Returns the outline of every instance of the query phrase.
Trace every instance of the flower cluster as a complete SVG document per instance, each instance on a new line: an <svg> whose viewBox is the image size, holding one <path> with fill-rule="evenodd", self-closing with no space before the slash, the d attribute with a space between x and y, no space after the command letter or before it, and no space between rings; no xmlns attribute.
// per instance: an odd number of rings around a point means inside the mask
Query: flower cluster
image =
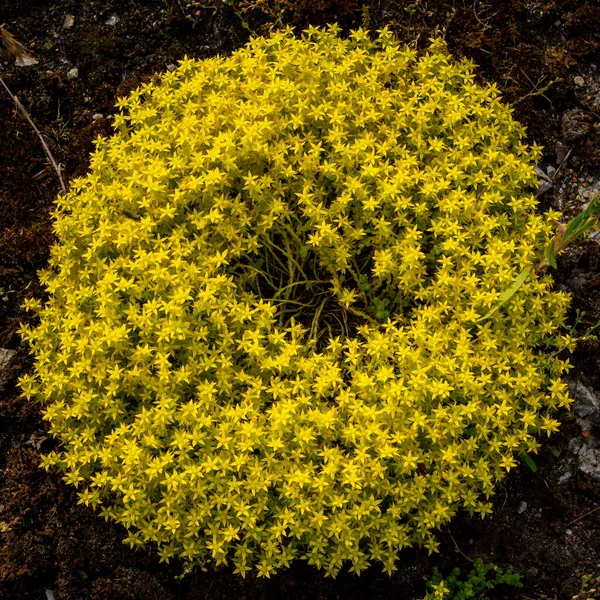
<svg viewBox="0 0 600 600"><path fill-rule="evenodd" d="M310 27L299 39L288 29L252 42L226 59L183 60L178 68L119 101L113 137L97 140L89 174L58 199L54 225L59 241L42 276L50 301L27 301L40 316L39 326L20 330L35 352L35 372L21 379L23 393L44 402L44 417L61 447L43 458L43 466L58 466L66 482L81 488L80 500L127 527L129 545L156 543L163 560L178 556L195 563L233 564L240 575L253 568L265 577L299 557L335 576L345 563L358 573L377 560L392 573L400 550L415 543L436 551L435 531L462 508L482 516L490 512L494 483L516 464L516 453L537 451L539 434L556 431L555 411L571 402L560 376L568 364L546 351L565 342L556 332L563 323L568 296L552 290L550 278L534 275L492 319L479 321L524 266L533 263L552 234L550 220L535 213L535 198L526 191L536 182L530 163L541 152L522 143L523 130L500 100L495 86L475 84L472 63L454 63L439 39L423 55L398 44L386 28L373 41L362 29L341 40L336 25L323 30Z"/></svg>

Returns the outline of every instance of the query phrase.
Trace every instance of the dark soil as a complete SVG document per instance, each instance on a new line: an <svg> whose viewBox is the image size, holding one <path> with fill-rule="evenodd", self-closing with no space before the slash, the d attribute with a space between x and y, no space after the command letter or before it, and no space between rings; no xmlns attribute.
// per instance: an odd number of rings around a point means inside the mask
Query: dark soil
<svg viewBox="0 0 600 600"><path fill-rule="evenodd" d="M584 575L600 576L600 482L574 468L570 481L559 485L560 470L572 460L568 445L600 432L583 429L573 415L564 414L562 431L543 444L536 474L524 466L512 471L498 490L492 516L483 521L461 516L442 535L441 554L430 557L422 550L404 552L399 570L391 579L374 567L359 578L345 573L332 581L302 562L268 580L233 575L230 569L195 571L181 579L182 563L160 564L151 549L135 552L122 545L123 530L77 503L76 493L56 476L38 469L40 454L52 448L39 407L19 398L16 377L31 368L31 360L17 333L18 324L29 319L19 307L26 297L43 295L35 273L46 264L53 235L49 212L60 185L37 137L4 90L0 93L0 347L17 350L0 397L0 598L64 599L329 598L414 598L424 595L425 581L436 564L445 574L457 565L467 571L476 557L522 574L526 587L510 597L568 599L579 593ZM302 27L336 21L346 29L363 24L375 30L388 23L401 39L424 47L432 34L443 33L453 54L477 62L481 79L496 83L528 131L529 138L545 147L542 167L562 165L541 202L542 210L557 205L572 213L580 209L580 192L600 174L600 5L587 0L415 0L304 0L282 3L282 21ZM183 0L0 0L0 21L40 61L36 66L16 67L12 56L0 56L0 75L19 98L46 139L67 181L86 173L93 138L111 133L110 120L116 99L184 56L205 57L229 53L245 43L250 29L264 33L277 16L270 0L242 15L222 0L191 2ZM580 334L600 317L598 243L588 242L564 254L556 274L557 284L573 293L572 319L577 308L587 313L575 331ZM600 390L600 348L594 340L581 343L572 357L572 379ZM72 27L63 27L68 14L75 18ZM79 70L76 79L66 76L74 67Z"/></svg>

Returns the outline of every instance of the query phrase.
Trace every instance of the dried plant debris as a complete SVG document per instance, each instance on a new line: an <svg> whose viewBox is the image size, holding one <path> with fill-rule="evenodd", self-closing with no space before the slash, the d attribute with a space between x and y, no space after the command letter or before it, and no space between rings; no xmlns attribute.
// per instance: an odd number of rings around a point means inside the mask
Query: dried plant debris
<svg viewBox="0 0 600 600"><path fill-rule="evenodd" d="M31 66L39 63L39 61L34 58L19 41L18 41L2 26L0 26L0 39L6 51L15 58L15 64L18 66Z"/></svg>

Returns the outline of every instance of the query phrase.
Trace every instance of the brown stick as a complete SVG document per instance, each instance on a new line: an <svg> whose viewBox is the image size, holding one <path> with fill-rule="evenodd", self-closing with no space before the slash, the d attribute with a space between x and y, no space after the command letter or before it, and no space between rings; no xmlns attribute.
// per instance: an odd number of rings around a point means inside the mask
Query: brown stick
<svg viewBox="0 0 600 600"><path fill-rule="evenodd" d="M47 157L54 169L59 180L63 193L67 192L59 167L56 162L41 133L32 120L30 116L20 101L10 90L1 76L0 77L0 82L12 99L23 115L32 127L38 136L44 148Z"/></svg>

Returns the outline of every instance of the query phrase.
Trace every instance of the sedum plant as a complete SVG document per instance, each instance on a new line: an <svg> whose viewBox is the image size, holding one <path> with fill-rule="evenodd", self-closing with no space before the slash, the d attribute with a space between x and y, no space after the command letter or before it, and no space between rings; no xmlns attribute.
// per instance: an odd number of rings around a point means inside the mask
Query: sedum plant
<svg viewBox="0 0 600 600"><path fill-rule="evenodd" d="M44 304L31 298L26 305L39 315L39 325L20 329L35 353L35 371L20 380L24 395L40 401L58 448L43 458L43 467L58 467L66 482L80 488L80 501L125 526L131 547L154 542L163 560L181 556L191 564L231 564L241 576L252 569L264 577L300 558L334 576L345 565L358 574L374 562L391 574L402 549L415 544L436 551L436 531L461 509L484 516L490 512L495 483L516 465L515 454L537 451L539 435L557 430L556 411L570 403L561 375L568 364L547 351L571 342L556 333L564 321L568 295L552 290L551 278L533 270L516 295L482 321L521 270L541 259L557 215L536 215L534 162L541 148L523 143L524 128L514 121L493 85L477 85L471 62L454 62L439 39L423 55L399 44L385 28L374 41L361 29L342 39L334 25L324 29L309 28L299 39L288 29L256 40L227 58L181 61L180 67L119 101L113 137L97 139L89 173L56 201L55 228L59 240L41 277L50 298Z"/></svg>

